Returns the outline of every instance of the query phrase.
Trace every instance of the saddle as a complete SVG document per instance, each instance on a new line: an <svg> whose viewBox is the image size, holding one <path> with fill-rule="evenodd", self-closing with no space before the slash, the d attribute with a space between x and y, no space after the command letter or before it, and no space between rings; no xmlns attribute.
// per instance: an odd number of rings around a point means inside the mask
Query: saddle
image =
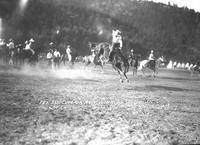
<svg viewBox="0 0 200 145"><path fill-rule="evenodd" d="M146 65L149 67L155 66L156 61L154 60L149 60L148 64Z"/></svg>
<svg viewBox="0 0 200 145"><path fill-rule="evenodd" d="M122 54L119 48L115 48L115 46L113 50L112 48L112 52L111 50L109 57L109 61L112 62L115 54L119 54L117 55L122 56ZM117 43L116 45L118 45Z"/></svg>

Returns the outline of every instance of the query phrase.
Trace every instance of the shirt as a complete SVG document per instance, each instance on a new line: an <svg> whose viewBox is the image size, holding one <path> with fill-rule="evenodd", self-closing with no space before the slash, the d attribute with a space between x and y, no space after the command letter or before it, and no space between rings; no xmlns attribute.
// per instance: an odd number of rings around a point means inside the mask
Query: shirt
<svg viewBox="0 0 200 145"><path fill-rule="evenodd" d="M154 56L152 52L149 56L149 60L154 60Z"/></svg>
<svg viewBox="0 0 200 145"><path fill-rule="evenodd" d="M66 51L67 54L71 54L71 49L69 48L67 48Z"/></svg>
<svg viewBox="0 0 200 145"><path fill-rule="evenodd" d="M31 43L30 43L26 44L26 45L24 49L26 50L30 50L31 48Z"/></svg>
<svg viewBox="0 0 200 145"><path fill-rule="evenodd" d="M60 52L56 51L54 53L55 58L56 57L60 57Z"/></svg>
<svg viewBox="0 0 200 145"><path fill-rule="evenodd" d="M47 59L51 59L53 56L51 52L48 52L47 55Z"/></svg>
<svg viewBox="0 0 200 145"><path fill-rule="evenodd" d="M14 47L14 43L13 42L9 42L11 43L7 44L7 46L9 49L13 49Z"/></svg>

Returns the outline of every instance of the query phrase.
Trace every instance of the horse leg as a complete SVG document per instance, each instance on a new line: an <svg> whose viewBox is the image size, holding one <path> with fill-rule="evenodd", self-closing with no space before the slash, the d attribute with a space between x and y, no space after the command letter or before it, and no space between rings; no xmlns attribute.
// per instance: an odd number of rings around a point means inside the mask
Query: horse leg
<svg viewBox="0 0 200 145"><path fill-rule="evenodd" d="M155 78L157 73L157 69L155 67L153 70L153 77Z"/></svg>
<svg viewBox="0 0 200 145"><path fill-rule="evenodd" d="M121 66L119 66L115 65L115 67L120 77L120 82L123 83L122 73L123 75L124 73L122 71Z"/></svg>
<svg viewBox="0 0 200 145"><path fill-rule="evenodd" d="M137 75L137 67L133 67L133 76L136 75Z"/></svg>
<svg viewBox="0 0 200 145"><path fill-rule="evenodd" d="M135 67L135 72L137 76L137 69L139 68Z"/></svg>
<svg viewBox="0 0 200 145"><path fill-rule="evenodd" d="M119 75L120 79L120 83L123 83L122 75L121 74L122 72L121 71L117 69L117 71Z"/></svg>
<svg viewBox="0 0 200 145"><path fill-rule="evenodd" d="M125 71L124 73L123 71L123 74L126 79L126 80L124 81L129 82L128 78Z"/></svg>

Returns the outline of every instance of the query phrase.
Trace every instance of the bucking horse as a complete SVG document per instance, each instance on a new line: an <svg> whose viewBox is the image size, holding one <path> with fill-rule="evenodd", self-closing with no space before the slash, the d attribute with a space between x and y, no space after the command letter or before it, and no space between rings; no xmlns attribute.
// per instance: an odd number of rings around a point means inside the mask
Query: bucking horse
<svg viewBox="0 0 200 145"><path fill-rule="evenodd" d="M116 46L115 46L115 45L111 47L113 47L113 51L111 52L109 61L111 62L112 66L118 73L120 78L120 82L121 82L125 81L123 79L124 76L126 82L129 82L128 78L126 74L129 70L129 63L127 58L123 55L121 51L116 44Z"/></svg>
<svg viewBox="0 0 200 145"><path fill-rule="evenodd" d="M37 51L32 44L34 42L32 41L28 42L27 41L25 48L24 47L21 51L21 58L24 65L25 62L30 65L35 65L38 61L38 53Z"/></svg>

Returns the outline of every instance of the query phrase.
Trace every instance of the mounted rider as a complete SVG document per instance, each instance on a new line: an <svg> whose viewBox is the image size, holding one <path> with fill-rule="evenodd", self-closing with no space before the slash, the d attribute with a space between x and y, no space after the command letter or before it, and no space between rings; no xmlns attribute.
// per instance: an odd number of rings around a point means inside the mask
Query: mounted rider
<svg viewBox="0 0 200 145"><path fill-rule="evenodd" d="M132 67L132 60L136 59L135 58L135 54L133 49L130 50L129 60L131 60L130 64L131 64Z"/></svg>
<svg viewBox="0 0 200 145"><path fill-rule="evenodd" d="M155 60L154 51L152 49L151 52L148 58L149 61L148 62L149 65L155 65Z"/></svg>
<svg viewBox="0 0 200 145"><path fill-rule="evenodd" d="M32 37L29 41L25 41L25 46L24 50L29 51L31 51L32 55L36 54L35 53L35 52L32 47L32 43L36 42L35 41Z"/></svg>
<svg viewBox="0 0 200 145"><path fill-rule="evenodd" d="M119 43L119 49L121 50L123 45L122 40L121 31L117 30L112 30L112 45L116 43Z"/></svg>
<svg viewBox="0 0 200 145"><path fill-rule="evenodd" d="M121 31L117 30L112 30L112 44L109 57L109 59L110 63L113 59L113 55L114 57L115 52L121 52L121 50L123 46L122 40Z"/></svg>
<svg viewBox="0 0 200 145"><path fill-rule="evenodd" d="M133 49L132 48L129 56L129 60L131 60L129 62L131 66L137 67L138 65L138 55L137 57ZM135 59L135 64L134 62Z"/></svg>

